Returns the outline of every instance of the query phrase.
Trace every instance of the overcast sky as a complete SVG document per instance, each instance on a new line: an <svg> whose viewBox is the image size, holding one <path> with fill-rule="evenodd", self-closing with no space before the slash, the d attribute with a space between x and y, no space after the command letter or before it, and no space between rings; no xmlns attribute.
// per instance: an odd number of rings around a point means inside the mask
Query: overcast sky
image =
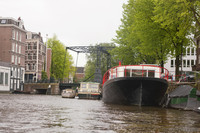
<svg viewBox="0 0 200 133"><path fill-rule="evenodd" d="M24 22L26 30L34 32L41 32L44 41L46 41L46 34L48 34L48 38L52 38L55 33L59 40L66 46L83 46L94 45L98 43L102 43L106 42L110 43L115 36L116 35L116 31L121 23L123 8L122 9L123 4L127 2L127 0L0 0L1 6L0 10L1 14L1 17L11 17L15 19L21 18ZM76 66L84 66L86 62L85 55L83 54L79 54L78 65ZM76 52L70 52L74 59L74 64L76 61Z"/></svg>

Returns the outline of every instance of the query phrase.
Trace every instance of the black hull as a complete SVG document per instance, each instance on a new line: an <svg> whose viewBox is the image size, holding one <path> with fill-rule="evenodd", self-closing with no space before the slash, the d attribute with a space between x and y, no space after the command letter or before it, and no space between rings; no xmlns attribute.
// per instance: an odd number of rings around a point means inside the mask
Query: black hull
<svg viewBox="0 0 200 133"><path fill-rule="evenodd" d="M89 99L100 100L100 94L98 95L94 94L96 95L90 94L78 94L79 99Z"/></svg>
<svg viewBox="0 0 200 133"><path fill-rule="evenodd" d="M117 78L111 79L104 83L103 88L103 96L102 100L106 103L122 104L126 104L144 106L158 106L163 98L168 86L168 82L164 79L155 78L143 77L119 77Z"/></svg>

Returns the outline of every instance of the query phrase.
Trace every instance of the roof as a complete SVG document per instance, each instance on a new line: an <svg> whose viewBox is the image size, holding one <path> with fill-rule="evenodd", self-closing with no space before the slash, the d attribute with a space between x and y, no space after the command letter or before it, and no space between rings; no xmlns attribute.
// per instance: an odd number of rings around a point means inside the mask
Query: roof
<svg viewBox="0 0 200 133"><path fill-rule="evenodd" d="M84 67L77 67L76 73L84 73Z"/></svg>
<svg viewBox="0 0 200 133"><path fill-rule="evenodd" d="M15 26L23 30L25 30L24 24L23 20L21 20L20 16L17 21L16 19L9 17L11 18L7 17L0 17L0 25L4 25L9 24L10 26L10 24Z"/></svg>
<svg viewBox="0 0 200 133"><path fill-rule="evenodd" d="M169 97L174 97L185 96L189 95L191 91L193 88L192 86L188 85L181 85L176 88L176 89L169 93Z"/></svg>

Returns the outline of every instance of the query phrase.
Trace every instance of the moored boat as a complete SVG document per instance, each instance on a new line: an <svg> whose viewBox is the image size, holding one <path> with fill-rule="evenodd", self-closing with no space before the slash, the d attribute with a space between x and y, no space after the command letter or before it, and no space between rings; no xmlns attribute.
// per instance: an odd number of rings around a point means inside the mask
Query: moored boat
<svg viewBox="0 0 200 133"><path fill-rule="evenodd" d="M99 99L101 98L100 83L92 82L81 82L80 84L80 88L78 90L78 95L79 99Z"/></svg>
<svg viewBox="0 0 200 133"><path fill-rule="evenodd" d="M61 94L62 96L62 98L75 98L76 92L76 90L72 89L64 89Z"/></svg>
<svg viewBox="0 0 200 133"><path fill-rule="evenodd" d="M144 105L149 106L155 106L159 105L162 99L163 98L168 86L168 80L167 82L168 75L169 73L167 69L154 65L128 65L126 66L120 66L114 67L110 69L104 74L103 81L103 96L102 100L106 103L122 104L126 104L144 106Z"/></svg>

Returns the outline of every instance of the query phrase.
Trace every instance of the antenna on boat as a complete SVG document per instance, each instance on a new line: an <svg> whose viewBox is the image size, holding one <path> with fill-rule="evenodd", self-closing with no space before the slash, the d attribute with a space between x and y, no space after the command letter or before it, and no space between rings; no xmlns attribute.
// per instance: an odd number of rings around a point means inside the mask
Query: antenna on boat
<svg viewBox="0 0 200 133"><path fill-rule="evenodd" d="M121 61L119 61L119 66L121 66Z"/></svg>

